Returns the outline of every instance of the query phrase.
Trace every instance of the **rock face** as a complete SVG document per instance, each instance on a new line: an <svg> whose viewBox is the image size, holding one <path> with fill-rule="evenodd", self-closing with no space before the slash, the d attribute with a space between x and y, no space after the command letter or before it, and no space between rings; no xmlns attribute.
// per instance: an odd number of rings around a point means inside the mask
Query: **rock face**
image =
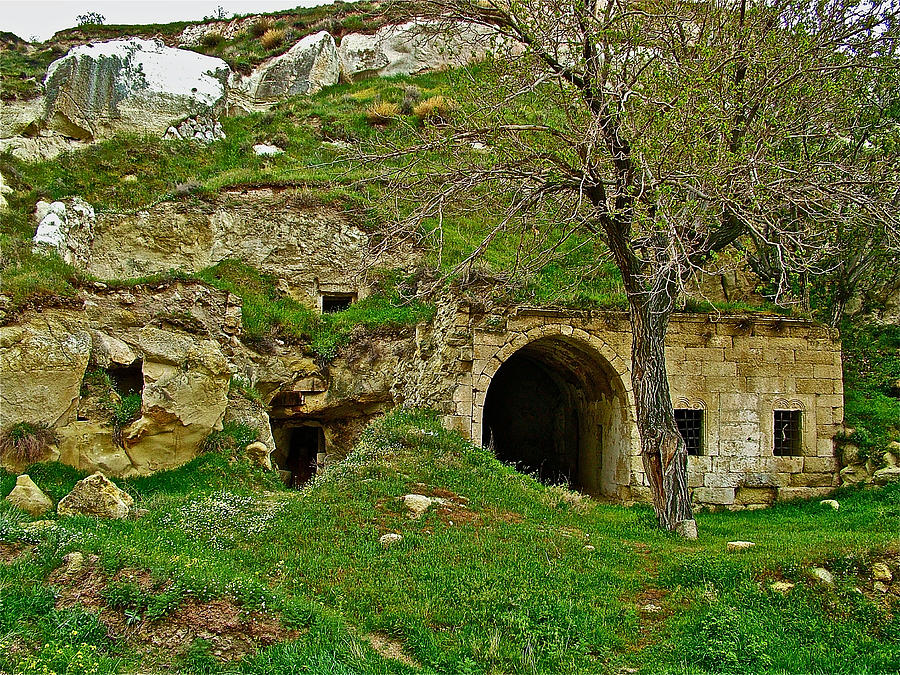
<svg viewBox="0 0 900 675"><path fill-rule="evenodd" d="M11 504L19 508L33 516L39 516L53 508L53 502L32 480L26 473L17 477L15 486L6 498Z"/></svg>
<svg viewBox="0 0 900 675"><path fill-rule="evenodd" d="M232 92L229 97L229 103L240 107L241 102L252 105L272 103L300 94L314 94L323 88L337 83L340 76L340 62L334 38L325 30L303 38L288 51L262 64L247 79L236 75L231 80Z"/></svg>
<svg viewBox="0 0 900 675"><path fill-rule="evenodd" d="M37 223L37 229L33 239L35 251L56 252L67 262L82 267L87 265L94 236L95 213L91 205L79 197L74 197L64 201L58 201L50 203L43 201L37 203L34 216Z"/></svg>
<svg viewBox="0 0 900 675"><path fill-rule="evenodd" d="M224 107L230 68L223 60L169 47L157 40L128 39L88 44L73 48L67 55L51 64L44 82L46 97L46 122L50 128L73 138L86 139L106 137L119 130L127 130L163 134L173 121L190 116L215 113Z"/></svg>
<svg viewBox="0 0 900 675"><path fill-rule="evenodd" d="M0 172L0 211L7 210L8 204L5 195L11 193L12 189L6 183L5 179Z"/></svg>
<svg viewBox="0 0 900 675"><path fill-rule="evenodd" d="M40 422L60 426L74 420L82 380L90 355L91 336L84 330L72 329L53 319L37 318L29 323L0 327L0 390L3 398L0 407L0 428L19 421Z"/></svg>
<svg viewBox="0 0 900 675"><path fill-rule="evenodd" d="M130 337L132 346L143 355L143 392L141 417L123 430L125 449L138 474L179 466L195 456L201 443L212 430L220 429L226 406L230 374L224 357L217 343L208 339L193 339L187 335L145 326Z"/></svg>
<svg viewBox="0 0 900 675"><path fill-rule="evenodd" d="M874 483L878 485L885 485L892 482L896 482L900 481L900 467L892 466L888 466L874 472L872 478Z"/></svg>
<svg viewBox="0 0 900 675"><path fill-rule="evenodd" d="M144 276L176 268L192 273L227 259L240 260L285 280L292 291L316 297L321 286L352 281L351 291L355 291L364 268L371 263L386 267L393 263L384 253L376 262L369 253L369 239L365 232L337 211L309 201L301 192L292 190L257 189L227 192L214 201L166 202L135 214L99 214L87 271L101 278L127 278Z"/></svg>
<svg viewBox="0 0 900 675"><path fill-rule="evenodd" d="M385 26L372 35L352 34L343 37L338 51L343 75L351 81L376 76L408 75L446 67L459 67L485 58L488 53L502 46L495 32L485 27L461 24L456 30L449 32L435 22L413 21L398 25Z"/></svg>
<svg viewBox="0 0 900 675"><path fill-rule="evenodd" d="M162 138L168 140L190 140L205 144L226 138L221 122L211 116L202 115L183 120L176 126L169 126Z"/></svg>
<svg viewBox="0 0 900 675"><path fill-rule="evenodd" d="M121 490L102 474L98 472L78 482L70 493L61 500L57 507L57 511L60 516L84 515L101 518L122 519L128 516L133 505L133 500L130 495Z"/></svg>

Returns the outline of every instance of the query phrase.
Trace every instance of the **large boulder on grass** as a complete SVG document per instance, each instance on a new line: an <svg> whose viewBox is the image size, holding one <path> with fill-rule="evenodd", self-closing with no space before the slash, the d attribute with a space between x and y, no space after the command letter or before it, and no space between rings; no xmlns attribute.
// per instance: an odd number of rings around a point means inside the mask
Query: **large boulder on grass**
<svg viewBox="0 0 900 675"><path fill-rule="evenodd" d="M338 51L343 75L351 81L377 76L409 75L436 69L462 66L484 59L490 52L509 51L508 42L501 39L497 32L487 27L461 23L452 27L439 22L412 21L403 24L384 26L371 35L359 34L350 34L343 37Z"/></svg>
<svg viewBox="0 0 900 675"><path fill-rule="evenodd" d="M243 78L237 74L231 78L232 91L229 98L230 103L239 107L243 102L248 109L256 105L273 103L295 95L314 94L323 88L337 83L340 76L340 62L334 38L324 30L301 39L288 51L261 64L250 76Z"/></svg>
<svg viewBox="0 0 900 675"><path fill-rule="evenodd" d="M187 117L216 114L224 108L230 69L225 61L186 50L167 47L161 41L132 38L80 45L50 65L44 83L46 98L46 122L49 127L67 136L85 140L110 136L122 130L162 135L173 122Z"/></svg>
<svg viewBox="0 0 900 675"><path fill-rule="evenodd" d="M82 515L100 518L122 519L128 516L133 506L133 500L130 495L120 489L101 473L98 472L76 483L72 491L61 500L57 507L57 511L60 516L69 516Z"/></svg>
<svg viewBox="0 0 900 675"><path fill-rule="evenodd" d="M33 481L28 474L22 474L17 478L15 487L6 498L8 502L33 516L38 516L42 515L53 508L53 502Z"/></svg>

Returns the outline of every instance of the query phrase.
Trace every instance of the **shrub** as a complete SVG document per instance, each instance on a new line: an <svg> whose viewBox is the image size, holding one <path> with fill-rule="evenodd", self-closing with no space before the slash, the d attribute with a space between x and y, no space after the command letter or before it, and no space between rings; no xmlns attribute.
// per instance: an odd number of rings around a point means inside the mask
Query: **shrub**
<svg viewBox="0 0 900 675"><path fill-rule="evenodd" d="M214 452L224 454L234 454L241 451L248 445L259 440L258 431L247 425L236 422L227 422L221 431L214 431L208 435L201 445L201 452Z"/></svg>
<svg viewBox="0 0 900 675"><path fill-rule="evenodd" d="M111 406L111 421L113 428L113 436L114 440L119 446L123 446L122 431L128 424L136 419L140 416L142 401L141 393L134 393L128 395L122 396L117 400L113 400Z"/></svg>
<svg viewBox="0 0 900 675"><path fill-rule="evenodd" d="M273 49L281 45L285 39L285 33L284 29L271 28L265 31L263 35L260 38L260 44L267 50Z"/></svg>
<svg viewBox="0 0 900 675"><path fill-rule="evenodd" d="M9 427L0 434L0 457L20 463L30 464L41 460L48 454L49 446L58 442L59 438L54 429L45 423L18 422Z"/></svg>
<svg viewBox="0 0 900 675"><path fill-rule="evenodd" d="M413 114L424 122L427 121L438 123L443 123L448 121L452 112L456 107L456 103L452 100L439 95L424 100L417 104L413 108Z"/></svg>
<svg viewBox="0 0 900 675"><path fill-rule="evenodd" d="M414 85L410 85L404 88L404 97L400 105L400 112L405 115L413 114L414 107L421 101L422 96L422 92L420 88Z"/></svg>
<svg viewBox="0 0 900 675"><path fill-rule="evenodd" d="M249 34L256 38L260 38L267 32L274 29L275 25L273 20L268 17L261 17L251 25L249 29Z"/></svg>
<svg viewBox="0 0 900 675"><path fill-rule="evenodd" d="M222 33L213 31L205 33L201 38L201 45L208 48L217 48L225 42L225 38Z"/></svg>
<svg viewBox="0 0 900 675"><path fill-rule="evenodd" d="M400 107L395 103L383 101L379 101L374 103L367 109L366 114L368 122L374 125L378 124L380 125L387 124L394 120L400 113Z"/></svg>

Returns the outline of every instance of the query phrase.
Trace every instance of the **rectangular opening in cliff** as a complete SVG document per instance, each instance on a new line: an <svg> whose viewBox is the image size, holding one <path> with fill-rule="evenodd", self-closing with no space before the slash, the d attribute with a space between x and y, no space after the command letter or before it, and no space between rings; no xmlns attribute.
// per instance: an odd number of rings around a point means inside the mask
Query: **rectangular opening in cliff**
<svg viewBox="0 0 900 675"><path fill-rule="evenodd" d="M324 293L321 297L321 311L324 313L334 313L346 310L352 304L356 301L357 297L356 293Z"/></svg>
<svg viewBox="0 0 900 675"><path fill-rule="evenodd" d="M286 484L291 487L296 488L302 487L316 474L320 458L324 456L325 450L325 440L322 426L301 425L284 427L274 430L276 449L271 458L281 471Z"/></svg>
<svg viewBox="0 0 900 675"><path fill-rule="evenodd" d="M114 386L119 394L125 396L141 393L143 389L143 384L142 361L139 360L128 366L110 366L107 371Z"/></svg>

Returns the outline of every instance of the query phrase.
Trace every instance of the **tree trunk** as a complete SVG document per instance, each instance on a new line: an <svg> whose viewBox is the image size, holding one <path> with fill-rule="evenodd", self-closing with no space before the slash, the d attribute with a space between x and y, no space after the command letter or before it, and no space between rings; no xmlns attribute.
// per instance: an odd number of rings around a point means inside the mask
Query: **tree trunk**
<svg viewBox="0 0 900 675"><path fill-rule="evenodd" d="M660 527L674 531L680 522L693 519L687 480L687 449L675 422L666 368L664 343L673 304L663 293L629 297L631 323L633 335L632 354L632 381L635 398L637 425L640 436L643 465L650 484L655 511Z"/></svg>

